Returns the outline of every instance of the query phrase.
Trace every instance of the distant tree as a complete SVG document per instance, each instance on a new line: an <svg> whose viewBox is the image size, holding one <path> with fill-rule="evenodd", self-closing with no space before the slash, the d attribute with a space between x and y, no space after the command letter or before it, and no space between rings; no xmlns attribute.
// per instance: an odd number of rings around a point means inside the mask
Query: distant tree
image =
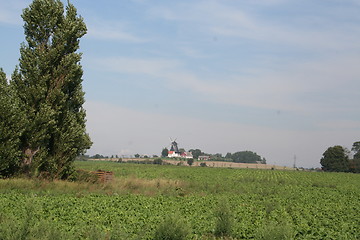
<svg viewBox="0 0 360 240"><path fill-rule="evenodd" d="M20 168L21 164L22 153L20 145L20 139L24 131L25 127L25 118L20 108L19 101L14 97L14 93L10 87L7 82L6 75L0 67L0 177L8 177L15 174Z"/></svg>
<svg viewBox="0 0 360 240"><path fill-rule="evenodd" d="M251 151L239 151L241 152L236 152L233 154L231 154L231 158L234 162L245 163L251 163L262 162L262 161L261 157L257 154Z"/></svg>
<svg viewBox="0 0 360 240"><path fill-rule="evenodd" d="M135 154L134 156L135 158L139 158L141 156L139 154Z"/></svg>
<svg viewBox="0 0 360 240"><path fill-rule="evenodd" d="M192 166L193 162L194 164L194 159L193 158L189 158L188 160L187 158L187 162L189 166Z"/></svg>
<svg viewBox="0 0 360 240"><path fill-rule="evenodd" d="M184 153L185 151L185 149L184 148L180 148L179 150L180 154Z"/></svg>
<svg viewBox="0 0 360 240"><path fill-rule="evenodd" d="M203 154L203 152L199 149L190 149L189 152L191 152L193 156L194 159L199 159L197 158Z"/></svg>
<svg viewBox="0 0 360 240"><path fill-rule="evenodd" d="M119 158L117 154L115 157L118 158Z"/></svg>
<svg viewBox="0 0 360 240"><path fill-rule="evenodd" d="M356 142L354 142L351 150L354 152L354 159L360 159L360 141Z"/></svg>
<svg viewBox="0 0 360 240"><path fill-rule="evenodd" d="M354 152L353 159L348 161L351 163L349 164L350 170L350 171L356 173L360 173L360 141L358 142L354 142L351 150Z"/></svg>
<svg viewBox="0 0 360 240"><path fill-rule="evenodd" d="M114 158L114 155L111 155L111 159Z"/></svg>
<svg viewBox="0 0 360 240"><path fill-rule="evenodd" d="M170 151L166 148L163 148L162 152L161 153L162 158L163 157L167 157L168 155L168 151Z"/></svg>
<svg viewBox="0 0 360 240"><path fill-rule="evenodd" d="M346 148L345 150L342 146L336 145L338 146L329 147L323 154L323 156L320 161L323 170L326 171L341 172L345 172L349 170L349 161L348 157L346 153Z"/></svg>
<svg viewBox="0 0 360 240"><path fill-rule="evenodd" d="M104 156L99 154L96 154L91 158L96 159L101 159L106 158Z"/></svg>
<svg viewBox="0 0 360 240"><path fill-rule="evenodd" d="M153 158L158 158L158 155L152 155Z"/></svg>
<svg viewBox="0 0 360 240"><path fill-rule="evenodd" d="M232 155L229 151L225 156L226 159L231 159L232 157Z"/></svg>

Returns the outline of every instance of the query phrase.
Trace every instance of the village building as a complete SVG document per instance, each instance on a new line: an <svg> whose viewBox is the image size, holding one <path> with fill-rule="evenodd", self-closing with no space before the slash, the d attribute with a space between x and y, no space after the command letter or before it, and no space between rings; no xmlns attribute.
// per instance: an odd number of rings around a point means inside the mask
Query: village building
<svg viewBox="0 0 360 240"><path fill-rule="evenodd" d="M198 160L206 160L204 161L209 160L210 160L210 156L200 156L199 155Z"/></svg>
<svg viewBox="0 0 360 240"><path fill-rule="evenodd" d="M171 158L181 158L192 159L193 157L192 153L190 152L180 152L176 140L175 140L171 142L171 146L169 151L168 152L168 157Z"/></svg>
<svg viewBox="0 0 360 240"><path fill-rule="evenodd" d="M184 152L182 153L181 154L181 158L192 159L193 159L193 156L191 152Z"/></svg>

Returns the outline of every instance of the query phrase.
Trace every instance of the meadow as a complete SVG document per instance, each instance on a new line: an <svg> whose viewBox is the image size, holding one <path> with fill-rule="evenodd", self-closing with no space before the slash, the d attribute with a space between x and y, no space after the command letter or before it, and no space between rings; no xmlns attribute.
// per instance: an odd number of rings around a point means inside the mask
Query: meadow
<svg viewBox="0 0 360 240"><path fill-rule="evenodd" d="M95 183L14 179L0 180L0 239L157 239L159 233L175 229L179 232L183 230L187 239L360 239L360 174L246 169L239 169L158 165L84 161L75 163L77 169L94 170L100 169L114 172L115 177L111 183Z"/></svg>

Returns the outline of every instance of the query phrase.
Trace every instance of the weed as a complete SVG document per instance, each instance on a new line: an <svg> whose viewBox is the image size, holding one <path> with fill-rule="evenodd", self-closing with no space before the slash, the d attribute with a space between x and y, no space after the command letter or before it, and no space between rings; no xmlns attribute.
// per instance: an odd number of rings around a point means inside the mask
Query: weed
<svg viewBox="0 0 360 240"><path fill-rule="evenodd" d="M154 240L178 240L187 239L187 238L189 234L189 228L186 222L181 218L177 215L173 215L166 218L165 219L162 223L160 223L156 230L154 237Z"/></svg>
<svg viewBox="0 0 360 240"><path fill-rule="evenodd" d="M215 227L214 234L216 237L220 237L231 236L232 226L232 214L231 214L229 205L226 201L222 201L219 205L215 212L216 222Z"/></svg>
<svg viewBox="0 0 360 240"><path fill-rule="evenodd" d="M295 234L294 233L293 227L288 223L280 222L281 223L270 221L272 222L264 223L262 228L259 228L257 233L256 235L256 239L263 240L287 240L294 239Z"/></svg>

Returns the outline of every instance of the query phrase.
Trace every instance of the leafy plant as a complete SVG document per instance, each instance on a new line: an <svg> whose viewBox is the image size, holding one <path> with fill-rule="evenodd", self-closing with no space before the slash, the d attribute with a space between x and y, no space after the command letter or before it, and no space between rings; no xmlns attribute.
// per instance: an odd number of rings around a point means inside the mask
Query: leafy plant
<svg viewBox="0 0 360 240"><path fill-rule="evenodd" d="M154 239L155 240L180 240L187 239L187 238L189 234L189 228L183 219L181 218L177 215L171 215L173 216L166 217L163 222L159 224L155 232Z"/></svg>
<svg viewBox="0 0 360 240"><path fill-rule="evenodd" d="M226 201L221 201L217 209L215 211L216 224L215 226L214 235L217 237L231 236L232 226L232 216L229 205Z"/></svg>

